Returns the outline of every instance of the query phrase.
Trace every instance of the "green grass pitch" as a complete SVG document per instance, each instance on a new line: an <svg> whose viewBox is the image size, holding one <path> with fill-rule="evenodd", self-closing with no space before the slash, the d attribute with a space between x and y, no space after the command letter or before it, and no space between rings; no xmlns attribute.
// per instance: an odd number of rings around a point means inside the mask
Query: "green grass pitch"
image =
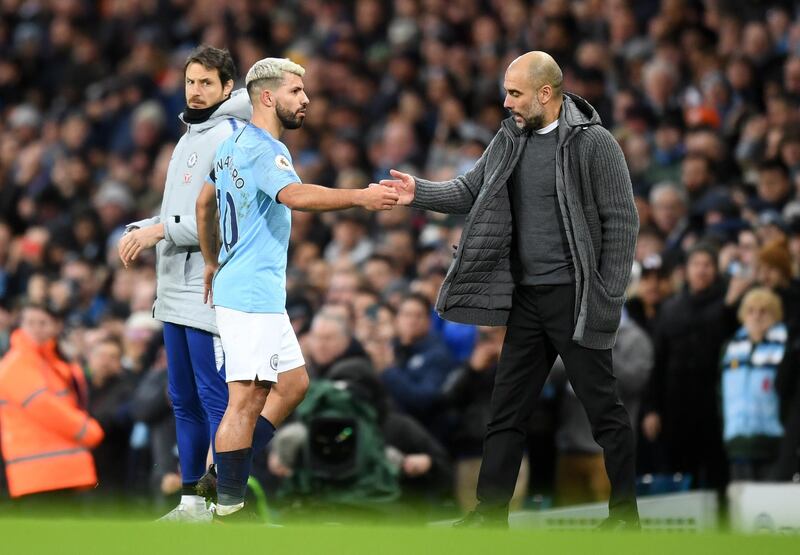
<svg viewBox="0 0 800 555"><path fill-rule="evenodd" d="M459 530L419 527L292 525L281 528L235 524L186 525L128 521L15 519L3 518L0 522L0 554L32 554L65 555L72 554L102 554L237 555L261 553L279 555L319 554L370 555L399 554L406 555L469 554L492 555L524 554L565 555L569 554L612 555L687 555L691 554L756 555L797 555L800 551L800 536L746 536L731 534L578 533L527 531Z"/></svg>

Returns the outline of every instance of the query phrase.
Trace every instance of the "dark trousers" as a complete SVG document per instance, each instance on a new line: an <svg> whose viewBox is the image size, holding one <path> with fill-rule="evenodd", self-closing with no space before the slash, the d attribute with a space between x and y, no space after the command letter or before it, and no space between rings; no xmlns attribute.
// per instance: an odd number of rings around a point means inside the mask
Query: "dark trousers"
<svg viewBox="0 0 800 555"><path fill-rule="evenodd" d="M596 350L583 347L571 339L574 331L575 285L556 285L552 286L516 286L505 339L496 375L491 404L491 417L485 438L482 464L477 488L478 510L490 517L505 518L526 443L525 430L535 404L557 355L561 356L569 379L589 418L594 438L603 449L606 470L611 486L609 513L611 517L627 520L638 519L635 491L634 441L628 413L620 401L613 372L611 350Z"/></svg>
<svg viewBox="0 0 800 555"><path fill-rule="evenodd" d="M730 463L730 481L745 481L766 482L772 479L774 471L774 461L770 460L735 460Z"/></svg>

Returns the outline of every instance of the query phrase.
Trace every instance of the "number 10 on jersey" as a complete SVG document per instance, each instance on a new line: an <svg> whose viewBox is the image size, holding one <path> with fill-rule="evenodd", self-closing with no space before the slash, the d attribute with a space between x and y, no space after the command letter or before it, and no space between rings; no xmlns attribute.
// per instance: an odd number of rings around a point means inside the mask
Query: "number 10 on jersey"
<svg viewBox="0 0 800 555"><path fill-rule="evenodd" d="M221 219L222 243L228 253L238 241L238 227L234 200L230 192L226 192L224 207L221 196L221 191L217 188L217 198L218 208Z"/></svg>

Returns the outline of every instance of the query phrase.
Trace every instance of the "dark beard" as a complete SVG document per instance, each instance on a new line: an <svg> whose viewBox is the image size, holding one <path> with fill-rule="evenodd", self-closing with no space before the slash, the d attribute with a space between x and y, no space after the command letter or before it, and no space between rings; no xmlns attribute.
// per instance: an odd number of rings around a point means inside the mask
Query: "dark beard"
<svg viewBox="0 0 800 555"><path fill-rule="evenodd" d="M539 115L535 116L530 120L529 124L533 130L538 130L544 128L544 114Z"/></svg>
<svg viewBox="0 0 800 555"><path fill-rule="evenodd" d="M524 118L525 122L525 127L526 131L535 131L544 127L544 114L540 114L532 117L530 119Z"/></svg>
<svg viewBox="0 0 800 555"><path fill-rule="evenodd" d="M299 117L298 114L285 109L280 104L276 104L276 114L284 129L296 129L302 126L304 118Z"/></svg>

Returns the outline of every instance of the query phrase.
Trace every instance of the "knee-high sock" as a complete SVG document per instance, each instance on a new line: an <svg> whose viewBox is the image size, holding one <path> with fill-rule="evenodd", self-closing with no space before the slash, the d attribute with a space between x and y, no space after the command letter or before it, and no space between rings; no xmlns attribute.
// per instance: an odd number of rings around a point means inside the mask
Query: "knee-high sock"
<svg viewBox="0 0 800 555"><path fill-rule="evenodd" d="M271 440L275 432L275 426L266 418L260 415L257 420L256 425L254 430L252 447L253 453L257 453L263 450Z"/></svg>
<svg viewBox="0 0 800 555"><path fill-rule="evenodd" d="M252 453L252 448L247 448L231 451L217 452L217 487L218 505L233 506L244 502L247 481L251 465Z"/></svg>

